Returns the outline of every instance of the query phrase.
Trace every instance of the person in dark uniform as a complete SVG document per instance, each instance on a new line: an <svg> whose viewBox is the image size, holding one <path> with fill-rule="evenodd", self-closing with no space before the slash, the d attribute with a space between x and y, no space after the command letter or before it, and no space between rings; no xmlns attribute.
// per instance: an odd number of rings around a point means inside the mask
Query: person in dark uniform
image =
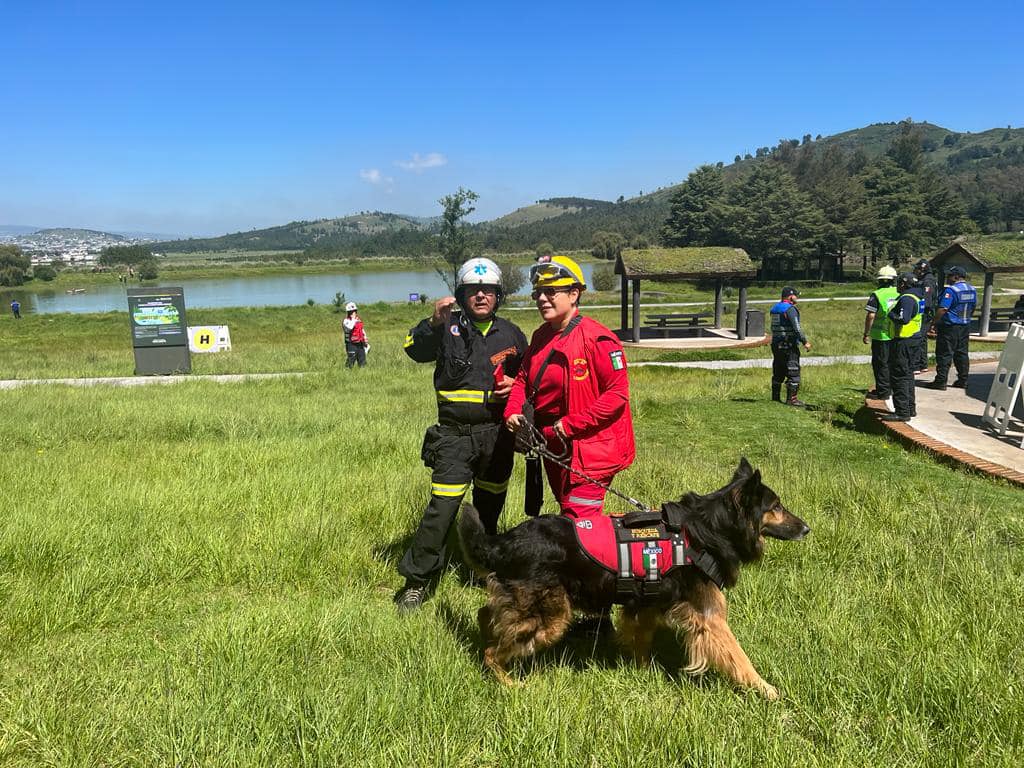
<svg viewBox="0 0 1024 768"><path fill-rule="evenodd" d="M955 365L958 377L951 386L961 388L966 388L969 371L969 337L971 317L977 302L977 291L966 279L966 271L958 266L953 266L946 272L946 285L941 295L930 332L936 334L936 374L934 380L926 385L929 389L946 390L950 365Z"/></svg>
<svg viewBox="0 0 1024 768"><path fill-rule="evenodd" d="M15 299L11 303L11 307L12 313L15 319L21 319L20 310L21 305L19 301Z"/></svg>
<svg viewBox="0 0 1024 768"><path fill-rule="evenodd" d="M404 347L408 356L419 363L435 362L433 381L438 405L438 423L426 430L420 457L431 470L431 497L411 544L397 568L407 582L394 598L401 614L419 609L446 562L446 540L464 495L473 484L473 501L488 532L496 533L514 460L514 435L503 428L503 409L528 344L520 328L495 314L503 298L500 269L489 259L473 258L458 270L455 295L436 301L433 314L409 331Z"/></svg>
<svg viewBox="0 0 1024 768"><path fill-rule="evenodd" d="M911 273L903 273L897 279L898 298L889 313L889 318L893 325L893 337L889 356L890 370L890 382L895 413L882 416L883 420L906 422L916 415L916 404L914 378L916 357L919 346L919 338L922 333L922 322L921 297L914 291L917 286L917 278Z"/></svg>
<svg viewBox="0 0 1024 768"><path fill-rule="evenodd" d="M800 294L795 288L788 286L781 291L781 300L770 309L772 339L771 344L773 355L772 396L773 401L781 401L781 387L785 382L787 389L786 404L804 408L807 404L799 400L798 395L800 384L800 344L808 351L812 348L801 327L799 311L795 305Z"/></svg>
<svg viewBox="0 0 1024 768"><path fill-rule="evenodd" d="M924 311L922 323L926 329L933 319L938 298L938 284L928 261L920 258L914 265L914 274L917 279L917 290L923 300ZM915 363L915 373L924 373L928 371L928 340L927 333L922 333L918 342L919 346Z"/></svg>

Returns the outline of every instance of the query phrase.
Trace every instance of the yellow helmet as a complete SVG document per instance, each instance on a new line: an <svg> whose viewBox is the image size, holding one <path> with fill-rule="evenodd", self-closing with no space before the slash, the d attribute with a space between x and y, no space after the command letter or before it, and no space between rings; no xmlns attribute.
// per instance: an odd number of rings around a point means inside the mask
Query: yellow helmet
<svg viewBox="0 0 1024 768"><path fill-rule="evenodd" d="M580 267L575 261L566 256L545 256L540 258L537 264L530 268L530 281L534 287L560 287L578 285L581 290L587 287Z"/></svg>

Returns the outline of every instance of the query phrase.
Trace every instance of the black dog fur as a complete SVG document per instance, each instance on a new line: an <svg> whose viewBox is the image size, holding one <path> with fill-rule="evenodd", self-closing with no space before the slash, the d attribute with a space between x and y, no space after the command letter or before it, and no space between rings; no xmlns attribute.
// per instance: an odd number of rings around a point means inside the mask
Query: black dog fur
<svg viewBox="0 0 1024 768"><path fill-rule="evenodd" d="M558 642L572 622L573 612L596 613L607 611L615 600L616 575L594 563L580 550L574 531L574 519L563 516L543 516L529 519L504 534L487 535L474 507L465 504L458 527L465 556L479 571L487 572L488 601L477 617L487 644L483 661L503 684L515 684L507 671L507 663ZM617 631L621 644L631 648L635 659L648 664L655 629L664 624L683 634L690 660L684 671L695 676L712 667L731 678L739 686L753 689L772 700L779 692L758 675L727 624L724 594L696 566L671 570L655 603L628 603L623 605ZM689 492L678 502L691 545L710 554L717 563L727 587L736 584L741 566L761 558L765 536L786 540L802 539L811 529L783 506L776 494L762 482L760 474L743 457L730 483L707 496Z"/></svg>

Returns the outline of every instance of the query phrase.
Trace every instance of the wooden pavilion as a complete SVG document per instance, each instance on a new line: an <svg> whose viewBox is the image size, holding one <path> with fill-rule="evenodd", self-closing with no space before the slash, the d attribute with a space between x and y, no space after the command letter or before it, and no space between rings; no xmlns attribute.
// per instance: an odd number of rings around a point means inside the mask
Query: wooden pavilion
<svg viewBox="0 0 1024 768"><path fill-rule="evenodd" d="M626 249L616 258L615 271L621 278L621 324L620 337L638 343L640 339L641 280L653 280L665 282L686 281L713 281L715 286L714 317L714 328L722 328L723 300L723 287L728 282L739 286L739 318L746 318L747 287L750 280L756 277L757 271L754 263L743 249L728 247L684 247L669 248ZM741 339L746 337L745 321L741 319L737 324L737 336Z"/></svg>
<svg viewBox="0 0 1024 768"><path fill-rule="evenodd" d="M984 286L978 334L982 337L988 336L991 319L1003 319L1000 315L1009 313L999 310L1000 317L993 318L992 299L995 273L1024 273L1024 234L1007 234L993 235L973 235L959 236L933 255L929 261L941 287L944 283L945 270L954 265L962 267L968 272L984 272Z"/></svg>

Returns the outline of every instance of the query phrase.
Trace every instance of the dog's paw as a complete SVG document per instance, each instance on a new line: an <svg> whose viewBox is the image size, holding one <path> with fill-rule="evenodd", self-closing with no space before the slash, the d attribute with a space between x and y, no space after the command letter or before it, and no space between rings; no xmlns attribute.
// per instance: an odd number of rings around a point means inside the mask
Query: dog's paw
<svg viewBox="0 0 1024 768"><path fill-rule="evenodd" d="M764 698L769 701L777 701L780 697L778 689L762 680L759 686L759 691Z"/></svg>

